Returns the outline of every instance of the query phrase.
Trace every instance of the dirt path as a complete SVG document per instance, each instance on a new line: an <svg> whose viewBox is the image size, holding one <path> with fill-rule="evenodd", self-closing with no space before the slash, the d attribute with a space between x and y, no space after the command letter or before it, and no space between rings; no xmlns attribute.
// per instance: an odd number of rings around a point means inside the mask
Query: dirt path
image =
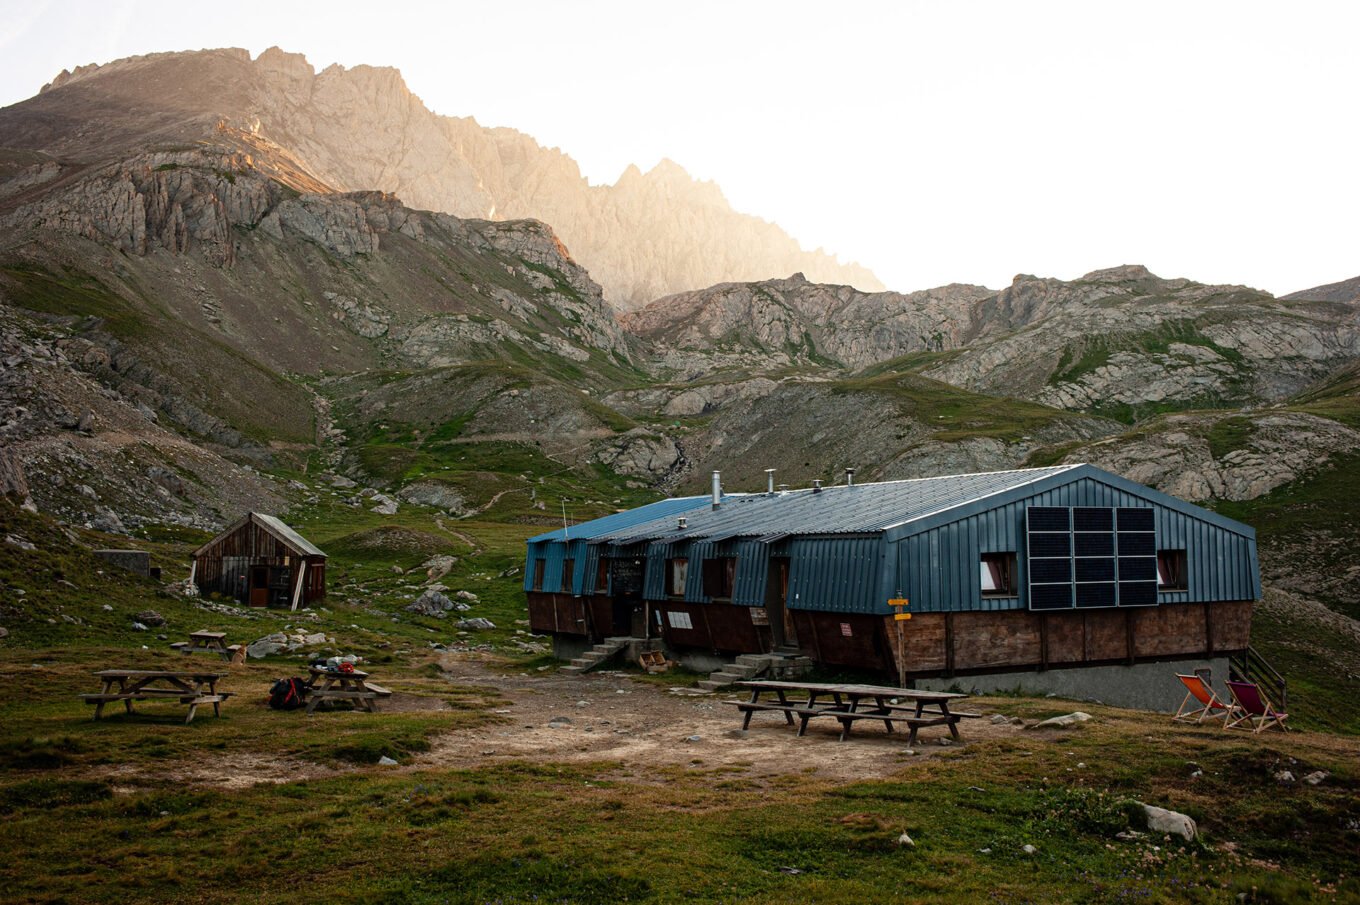
<svg viewBox="0 0 1360 905"><path fill-rule="evenodd" d="M860 724L847 742L839 742L839 723L815 719L802 739L775 713L756 714L749 731L742 733L737 708L720 703L732 696L679 694L608 671L568 677L554 671L506 676L462 655L450 655L442 664L455 684L483 687L510 703L496 710L506 721L494 725L445 734L433 740L432 750L418 759L416 766L468 766L505 760L618 763L622 774L645 781L648 766L701 764L708 769L721 766L768 774L813 773L825 779L852 780L887 775L907 764L948 749L938 742L949 733L941 727L923 728L913 754L907 754L905 733L887 734L880 724ZM994 724L986 716L961 722L962 745L981 739L1015 735L1020 728L1010 723Z"/></svg>

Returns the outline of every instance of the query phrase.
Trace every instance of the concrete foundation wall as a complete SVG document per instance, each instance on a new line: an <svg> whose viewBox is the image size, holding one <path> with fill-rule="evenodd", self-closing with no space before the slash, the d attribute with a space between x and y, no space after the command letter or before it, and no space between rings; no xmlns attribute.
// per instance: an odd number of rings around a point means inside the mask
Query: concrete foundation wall
<svg viewBox="0 0 1360 905"><path fill-rule="evenodd" d="M1185 688L1176 678L1176 674L1191 674L1196 668L1211 667L1214 686L1224 700L1228 698L1224 683L1229 674L1228 659L1223 657L1164 662L1019 672L915 680L915 687L924 690L949 690L956 687L967 693L1017 692L1034 695L1054 694L1060 697L1115 706L1174 713L1185 696Z"/></svg>
<svg viewBox="0 0 1360 905"><path fill-rule="evenodd" d="M151 573L149 555L146 551L130 550L101 549L93 551L96 557L112 565L137 574L143 577L149 577Z"/></svg>

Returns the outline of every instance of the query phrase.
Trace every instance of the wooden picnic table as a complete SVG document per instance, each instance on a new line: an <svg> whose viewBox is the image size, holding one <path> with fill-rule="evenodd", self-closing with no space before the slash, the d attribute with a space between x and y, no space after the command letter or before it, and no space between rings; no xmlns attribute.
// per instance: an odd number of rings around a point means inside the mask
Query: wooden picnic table
<svg viewBox="0 0 1360 905"><path fill-rule="evenodd" d="M347 700L368 712L374 712L376 708L376 699L387 691L367 684L368 673L358 670L343 672L339 670L315 666L310 668L310 676L304 687L307 700L306 713L311 714L321 702L333 703L340 700Z"/></svg>
<svg viewBox="0 0 1360 905"><path fill-rule="evenodd" d="M102 690L98 693L79 695L85 702L96 706L94 720L100 719L105 704L122 701L128 714L134 713L133 702L148 700L174 700L189 707L186 724L193 720L198 706L202 704L212 704L215 716L220 716L220 703L230 697L232 693L219 691L215 684L227 674L194 670L153 670L107 669L93 673L102 681Z"/></svg>
<svg viewBox="0 0 1360 905"><path fill-rule="evenodd" d="M809 720L820 717L834 718L841 723L841 741L848 737L855 722L864 719L883 722L888 733L894 732L894 723L905 723L909 726L908 745L914 745L918 730L925 726L946 725L955 740L960 738L957 725L960 719L979 716L979 714L950 711L950 702L966 698L965 694L904 689L887 686L764 680L751 680L736 683L751 690L750 700L723 702L737 707L743 714L743 730L748 729L753 714L759 711L782 712L789 726L798 718L798 736L804 736ZM770 694L775 698L762 700L762 696ZM791 700L790 694L806 696Z"/></svg>
<svg viewBox="0 0 1360 905"><path fill-rule="evenodd" d="M226 632L199 631L190 633L188 642L174 642L170 646L187 655L198 653L211 653L219 655L224 660L230 661L239 653L243 652L243 645L226 645Z"/></svg>

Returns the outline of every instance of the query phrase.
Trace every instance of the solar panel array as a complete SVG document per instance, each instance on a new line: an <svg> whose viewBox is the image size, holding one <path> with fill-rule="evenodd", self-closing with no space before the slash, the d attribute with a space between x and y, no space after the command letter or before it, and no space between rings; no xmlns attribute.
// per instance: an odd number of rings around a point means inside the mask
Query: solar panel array
<svg viewBox="0 0 1360 905"><path fill-rule="evenodd" d="M1151 606L1157 605L1157 578L1155 522L1152 508L1120 507L1028 507L1026 513L1030 610L1051 610Z"/></svg>

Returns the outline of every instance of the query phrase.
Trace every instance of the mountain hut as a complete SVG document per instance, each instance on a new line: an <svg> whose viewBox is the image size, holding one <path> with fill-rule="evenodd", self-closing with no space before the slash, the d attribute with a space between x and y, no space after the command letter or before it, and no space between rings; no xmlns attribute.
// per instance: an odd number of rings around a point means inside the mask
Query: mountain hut
<svg viewBox="0 0 1360 905"><path fill-rule="evenodd" d="M875 670L896 680L899 666L918 687L964 686L980 690L1022 687L1139 706L1162 707L1167 676L1206 665L1227 676L1230 657L1247 658L1253 602L1261 595L1255 531L1238 522L1095 467L1082 464L986 473L775 491L772 476L766 493L723 494L716 472L713 495L671 499L533 537L527 543L525 587L532 630L553 636L557 656L572 657L608 635L658 639L691 668L714 669L743 653L806 657L819 664ZM1146 692L1145 684L1155 675L1160 692Z"/></svg>
<svg viewBox="0 0 1360 905"><path fill-rule="evenodd" d="M253 607L296 607L325 597L326 554L276 517L251 511L194 552L191 578L203 593L216 592Z"/></svg>

